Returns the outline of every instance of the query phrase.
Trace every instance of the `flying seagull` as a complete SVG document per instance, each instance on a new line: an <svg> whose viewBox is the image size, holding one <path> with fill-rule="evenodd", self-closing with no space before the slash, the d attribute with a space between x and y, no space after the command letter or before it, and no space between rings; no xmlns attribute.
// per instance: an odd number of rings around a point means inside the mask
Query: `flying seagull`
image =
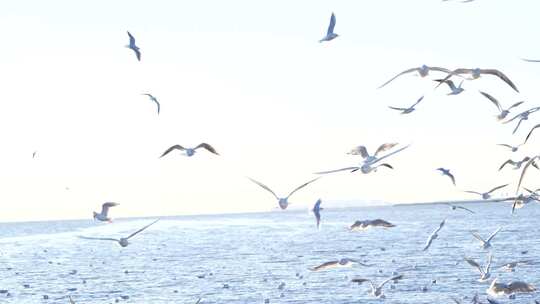
<svg viewBox="0 0 540 304"><path fill-rule="evenodd" d="M318 199L315 204L312 210L313 214L314 213L316 220L317 229L320 229L320 222L321 218L320 211L324 209L322 208L320 208L321 200L322 199Z"/></svg>
<svg viewBox="0 0 540 304"><path fill-rule="evenodd" d="M330 21L326 36L322 38L319 42L328 41L330 41L338 37L338 34L334 33L334 29L336 22L336 18L333 12L330 19Z"/></svg>
<svg viewBox="0 0 540 304"><path fill-rule="evenodd" d="M495 232L491 234L487 240L484 240L481 236L476 233L471 231L470 233L478 240L481 242L483 250L484 249L488 249L492 247L491 242L491 241L498 233L502 228L503 227L499 227Z"/></svg>
<svg viewBox="0 0 540 304"><path fill-rule="evenodd" d="M453 76L458 76L465 75L469 74L470 76L469 80L479 79L481 75L493 75L498 77L505 82L512 88L517 92L520 92L517 88L512 82L505 74L500 71L496 69L483 69L477 68L471 69L465 68L461 68L453 71L446 76L443 81L449 80L448 79Z"/></svg>
<svg viewBox="0 0 540 304"><path fill-rule="evenodd" d="M533 108L518 114L512 118L502 123L505 124L506 124L516 119L520 119L518 121L518 123L512 133L514 135L523 121L528 120L530 114L534 113L540 110L540 107L533 107Z"/></svg>
<svg viewBox="0 0 540 304"><path fill-rule="evenodd" d="M400 76L406 74L414 72L418 72L419 77L426 77L429 73L431 71L435 71L447 73L451 73L451 71L447 69L439 67L431 67L424 65L420 66L422 67L417 67L408 69L398 74L389 80L379 87L380 88L384 87L385 86Z"/></svg>
<svg viewBox="0 0 540 304"><path fill-rule="evenodd" d="M135 38L131 35L129 31L127 31L127 33L129 37L129 43L126 47L134 51L139 62L141 59L141 55L139 47L136 46L135 42Z"/></svg>
<svg viewBox="0 0 540 304"><path fill-rule="evenodd" d="M319 179L321 177L318 177L307 182L294 189L289 195L283 198L278 197L270 188L262 183L251 178L249 178L251 181L258 185L272 194L278 201L279 206L283 211L287 208L290 203L288 200L295 192L303 188L313 182Z"/></svg>
<svg viewBox="0 0 540 304"><path fill-rule="evenodd" d="M200 144L194 148L185 148L180 145L176 145L172 146L165 151L160 157L161 158L168 154L169 153L174 150L177 150L184 151L186 156L190 157L194 155L197 149L202 148L203 148L210 152L214 154L219 155L214 148L210 145L206 143L202 143Z"/></svg>
<svg viewBox="0 0 540 304"><path fill-rule="evenodd" d="M449 79L437 79L433 81L435 81L440 83L446 83L449 87L451 90L451 92L446 95L457 95L463 92L464 90L462 87L464 80L461 81L457 87L455 85L453 81Z"/></svg>
<svg viewBox="0 0 540 304"><path fill-rule="evenodd" d="M369 282L371 287L371 295L380 298L384 298L385 296L382 289L385 284L391 281L395 281L399 280L403 278L403 275L398 275L387 279L381 283L376 287L373 283L373 281L369 279L359 278L352 279L351 282L358 283L359 285L363 283L364 282Z"/></svg>
<svg viewBox="0 0 540 304"><path fill-rule="evenodd" d="M159 116L160 110L160 104L156 98L151 94L148 93L145 93L141 95L145 95L149 97L151 101L155 102L157 106L157 113Z"/></svg>
<svg viewBox="0 0 540 304"><path fill-rule="evenodd" d="M514 272L516 267L522 265L527 265L533 263L529 260L519 260L521 261L516 261L508 263L505 264L497 268L507 271Z"/></svg>
<svg viewBox="0 0 540 304"><path fill-rule="evenodd" d="M465 191L463 192L469 193L476 194L481 196L483 200L487 200L487 199L491 198L491 193L499 189L501 189L509 185L507 184L503 185L501 185L496 187L492 189L487 192L482 193L474 191Z"/></svg>
<svg viewBox="0 0 540 304"><path fill-rule="evenodd" d="M343 258L339 260L331 261L327 262L312 268L309 269L312 271L319 271L338 268L346 268L351 267L356 264L357 264L368 267L372 265L370 265L364 264L356 260L347 258Z"/></svg>
<svg viewBox="0 0 540 304"><path fill-rule="evenodd" d="M507 164L512 165L514 170L516 170L520 169L522 165L530 160L530 158L531 157L527 156L522 159L522 160L518 161L514 161L510 159L509 159L502 164L499 168L499 171L503 169ZM532 165L534 166L538 169L537 165L535 164Z"/></svg>
<svg viewBox="0 0 540 304"><path fill-rule="evenodd" d="M525 144L527 142L533 132L536 128L540 127L540 124L535 125L534 127L532 127L527 136L524 142L522 143Z"/></svg>
<svg viewBox="0 0 540 304"><path fill-rule="evenodd" d="M440 171L443 176L448 176L451 180L455 187L456 185L455 179L454 175L451 174L449 169L447 169L440 167L442 168L437 168L436 170Z"/></svg>
<svg viewBox="0 0 540 304"><path fill-rule="evenodd" d="M385 155L380 157L374 156L366 156L362 155L364 159L360 166L348 167L334 170L317 172L313 174L326 174L338 172L342 171L346 171L355 172L359 170L364 174L367 174L373 171L376 172L378 167L383 166L392 169L394 168L390 165L385 163L374 166L377 163L384 159L405 149L409 147L409 145L406 146ZM359 146L362 147L364 146Z"/></svg>
<svg viewBox="0 0 540 304"><path fill-rule="evenodd" d="M513 281L506 284L504 283L497 283L498 278L495 278L490 285L490 287L486 290L489 295L496 296L508 295L516 293L524 293L533 292L537 290L533 285L526 283L522 281Z"/></svg>
<svg viewBox="0 0 540 304"><path fill-rule="evenodd" d="M498 144L496 145L502 146L508 148L513 152L517 152L520 146L524 144L516 145L518 146L514 146L507 144Z"/></svg>
<svg viewBox="0 0 540 304"><path fill-rule="evenodd" d="M401 114L407 114L411 113L415 110L415 106L423 100L424 96L422 96L411 106L407 108L402 108L389 106L389 108L394 110L401 111L400 115Z"/></svg>
<svg viewBox="0 0 540 304"><path fill-rule="evenodd" d="M101 238L89 237L79 236L79 238L91 240L105 240L118 242L120 246L125 247L127 247L129 244L128 240L139 233L143 231L160 220L158 219L138 230L131 234L127 237L118 239L112 238Z"/></svg>
<svg viewBox="0 0 540 304"><path fill-rule="evenodd" d="M449 206L454 210L460 209L465 210L469 212L474 214L475 212L465 207L460 206L449 203L444 203Z"/></svg>
<svg viewBox="0 0 540 304"><path fill-rule="evenodd" d="M361 231L374 227L390 228L395 227L395 225L391 223L381 219L376 219L374 220L369 220L357 221L351 225L349 229L352 231Z"/></svg>
<svg viewBox="0 0 540 304"><path fill-rule="evenodd" d="M536 163L537 160L540 160L540 154L529 159L523 168L516 188L516 195L518 194L522 183L526 172L528 168L532 165L538 169L538 167ZM517 196L515 200L513 205L512 212L513 214L516 207L520 208L525 203L524 200L526 198L521 195ZM527 197L529 201L529 199L536 199L536 198L535 196L534 198L532 194Z"/></svg>
<svg viewBox="0 0 540 304"><path fill-rule="evenodd" d="M102 205L102 209L100 213L95 212L94 210L93 215L94 220L105 221L111 222L112 221L108 216L109 207L110 208L119 205L118 203L112 202L107 202L103 204Z"/></svg>
<svg viewBox="0 0 540 304"><path fill-rule="evenodd" d="M464 258L464 259L468 264L477 269L481 276L478 281L483 282L487 280L491 277L490 269L492 260L492 256L491 253L488 257L488 260L486 265L484 269L474 260L470 258Z"/></svg>
<svg viewBox="0 0 540 304"><path fill-rule="evenodd" d="M522 104L525 101L520 101L510 106L509 108L505 109L500 105L499 101L489 94L484 92L480 91L481 94L489 100L496 106L500 113L496 116L498 120L501 120L505 118L510 112L510 110Z"/></svg>
<svg viewBox="0 0 540 304"><path fill-rule="evenodd" d="M443 227L445 223L446 219L444 219L433 233L429 236L424 248L423 247L423 251L424 251L428 250L434 240L438 237L438 233Z"/></svg>

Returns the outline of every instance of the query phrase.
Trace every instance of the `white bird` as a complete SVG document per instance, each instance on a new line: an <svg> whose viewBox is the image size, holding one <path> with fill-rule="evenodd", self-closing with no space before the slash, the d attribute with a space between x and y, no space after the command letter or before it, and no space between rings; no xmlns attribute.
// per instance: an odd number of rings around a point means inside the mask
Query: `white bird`
<svg viewBox="0 0 540 304"><path fill-rule="evenodd" d="M219 155L214 148L210 145L206 143L202 143L200 144L194 148L184 148L184 147L180 145L176 145L172 146L165 151L160 157L161 158L168 154L169 153L174 150L177 150L184 151L186 156L190 157L194 155L197 149L202 148L203 148L210 152L214 154Z"/></svg>
<svg viewBox="0 0 540 304"><path fill-rule="evenodd" d="M508 184L502 185L496 187L492 189L487 192L479 193L481 192L472 191L468 190L463 192L469 193L476 194L481 196L483 200L487 200L487 199L491 198L491 193L499 189L501 189L509 185Z"/></svg>
<svg viewBox="0 0 540 304"><path fill-rule="evenodd" d="M512 208L512 214L514 214L516 210L516 209L520 209L524 207L526 205L533 202L538 202L539 200L538 194L532 193L528 195L520 194L516 197L510 199L514 201Z"/></svg>
<svg viewBox="0 0 540 304"><path fill-rule="evenodd" d="M370 265L364 264L356 260L347 258L341 258L343 259L332 261L326 262L322 264L312 268L309 269L312 271L319 271L338 268L347 268L351 267L356 264L357 264L368 267L372 265Z"/></svg>
<svg viewBox="0 0 540 304"><path fill-rule="evenodd" d="M141 59L141 56L140 49L135 43L135 38L131 35L129 31L127 31L127 33L129 37L129 43L126 47L134 51L138 61L142 60Z"/></svg>
<svg viewBox="0 0 540 304"><path fill-rule="evenodd" d="M507 144L497 144L497 145L505 147L509 149L513 152L517 152L520 146L524 144L516 145L518 146L514 146Z"/></svg>
<svg viewBox="0 0 540 304"><path fill-rule="evenodd" d="M382 160L403 150L409 147L409 145L406 146L385 155L380 157L375 156L379 153L377 151L374 156L369 156L365 151L365 147L361 146L361 154L364 159L360 166L356 166L327 171L317 172L313 174L326 174L338 172L342 171L346 171L355 172L359 170L364 174L367 174L373 171L376 172L378 167L383 166L392 169L394 168L390 165L385 163L375 166L374 165Z"/></svg>
<svg viewBox="0 0 540 304"><path fill-rule="evenodd" d="M446 95L457 95L463 92L464 90L462 87L464 80L461 81L457 87L455 85L453 81L449 79L437 79L433 81L435 81L441 83L446 83L451 90L451 92Z"/></svg>
<svg viewBox="0 0 540 304"><path fill-rule="evenodd" d="M488 260L486 265L484 269L474 260L470 258L464 258L464 259L468 264L477 269L481 276L478 281L483 282L487 280L491 277L490 269L492 260L492 256L491 253L488 257Z"/></svg>
<svg viewBox="0 0 540 304"><path fill-rule="evenodd" d="M330 41L334 39L339 36L338 34L334 33L334 29L336 22L336 18L333 12L330 19L330 21L326 36L322 38L319 42L328 41Z"/></svg>
<svg viewBox="0 0 540 304"><path fill-rule="evenodd" d="M118 242L119 245L123 247L127 247L129 245L129 241L128 240L139 233L143 231L160 220L158 219L153 222L136 231L128 236L124 238L117 239L113 238L99 238L91 237L79 236L79 238L91 240L102 240L113 241Z"/></svg>
<svg viewBox="0 0 540 304"><path fill-rule="evenodd" d="M400 115L401 114L407 114L411 113L415 110L415 106L423 100L424 96L422 96L411 106L407 108L402 108L389 106L389 108L394 110L401 111Z"/></svg>
<svg viewBox="0 0 540 304"><path fill-rule="evenodd" d="M472 69L464 68L460 68L453 71L442 80L444 81L448 80L451 76L460 76L468 74L471 76L467 80L472 80L480 78L481 75L493 75L498 77L505 82L517 92L520 92L517 88L512 82L505 74L500 71L496 69L484 69L476 68Z"/></svg>
<svg viewBox="0 0 540 304"><path fill-rule="evenodd" d="M278 200L278 204L281 209L284 210L288 207L289 204L291 204L288 200L295 192L303 188L313 182L319 179L320 177L311 180L301 185L293 190L288 196L281 198L276 195L269 187L260 182L248 177L251 181L258 185L269 192Z"/></svg>
<svg viewBox="0 0 540 304"><path fill-rule="evenodd" d="M448 176L451 180L455 187L456 185L455 178L453 174L451 174L449 169L446 169L441 167L436 169L436 170L440 171L443 176Z"/></svg>
<svg viewBox="0 0 540 304"><path fill-rule="evenodd" d="M157 99L153 95L148 93L145 93L141 95L145 95L149 97L151 101L155 102L157 106L157 113L159 116L160 110L160 104Z"/></svg>
<svg viewBox="0 0 540 304"><path fill-rule="evenodd" d="M505 118L509 114L511 109L520 105L525 101L520 101L516 103L515 103L508 108L506 109L502 108L502 107L498 100L494 98L494 97L487 93L480 91L481 94L489 100L496 106L500 113L496 116L498 120L501 120Z"/></svg>
<svg viewBox="0 0 540 304"><path fill-rule="evenodd" d="M460 209L465 210L469 212L474 214L475 212L465 207L460 206L449 203L444 203L449 206L454 210Z"/></svg>
<svg viewBox="0 0 540 304"><path fill-rule="evenodd" d="M423 251L424 251L428 250L432 243L437 237L438 239L438 232L442 229L445 224L446 219L444 219L433 233L429 236L423 249Z"/></svg>
<svg viewBox="0 0 540 304"><path fill-rule="evenodd" d="M528 155L521 160L519 161L514 161L510 159L509 159L502 164L499 168L499 172L501 170L508 164L512 165L514 170L517 170L521 168L524 163L528 162L531 159ZM537 165L535 164L532 165L534 166L538 169Z"/></svg>
<svg viewBox="0 0 540 304"><path fill-rule="evenodd" d="M481 242L483 250L484 249L492 248L491 241L499 232L502 228L503 227L500 227L487 238L489 239L484 240L481 236L474 232L470 231L470 232L477 240Z"/></svg>
<svg viewBox="0 0 540 304"><path fill-rule="evenodd" d="M529 260L519 260L521 261L516 261L507 263L497 268L502 269L506 271L513 272L514 272L516 267L522 265L527 265L533 263Z"/></svg>
<svg viewBox="0 0 540 304"><path fill-rule="evenodd" d="M320 224L321 218L320 211L324 209L320 207L322 201L320 200L322 199L318 199L315 204L312 210L316 219L317 230L318 229L320 229Z"/></svg>
<svg viewBox="0 0 540 304"><path fill-rule="evenodd" d="M385 296L382 289L386 283L390 282L391 281L395 281L399 280L403 278L403 275L398 275L389 278L384 281L377 286L375 287L372 280L368 279L358 278L352 279L351 282L358 283L359 285L363 283L364 282L369 282L371 287L371 295L380 298L385 298Z"/></svg>
<svg viewBox="0 0 540 304"><path fill-rule="evenodd" d="M531 129L526 137L526 138L523 143L524 145L527 142L533 132L536 128L540 127L540 124L538 124L533 127Z"/></svg>
<svg viewBox="0 0 540 304"><path fill-rule="evenodd" d="M514 294L515 293L524 293L533 292L537 290L533 285L526 283L522 281L512 281L507 284L503 283L497 283L497 278L495 278L490 285L490 287L485 291L489 294L496 297L498 296Z"/></svg>
<svg viewBox="0 0 540 304"><path fill-rule="evenodd" d="M528 120L530 114L534 113L540 110L540 107L533 107L533 108L518 114L512 118L502 123L505 124L509 123L512 121L516 119L519 119L517 124L512 133L513 134L515 134L520 126L522 122Z"/></svg>
<svg viewBox="0 0 540 304"><path fill-rule="evenodd" d="M385 86L400 76L406 74L413 72L418 72L418 75L423 78L427 76L428 75L430 71L435 71L447 73L451 73L451 71L447 69L439 67L430 67L425 65L421 65L423 66L408 69L398 74L380 86L379 88L381 88Z"/></svg>
<svg viewBox="0 0 540 304"><path fill-rule="evenodd" d="M366 230L372 227L376 227L389 228L395 227L395 225L387 221L380 219L376 219L374 220L369 220L357 221L351 225L349 229L352 231L361 231Z"/></svg>
<svg viewBox="0 0 540 304"><path fill-rule="evenodd" d="M95 212L94 210L93 215L94 220L105 221L111 222L111 220L108 216L109 208L119 205L118 203L112 202L107 202L103 204L102 205L102 209L100 213Z"/></svg>

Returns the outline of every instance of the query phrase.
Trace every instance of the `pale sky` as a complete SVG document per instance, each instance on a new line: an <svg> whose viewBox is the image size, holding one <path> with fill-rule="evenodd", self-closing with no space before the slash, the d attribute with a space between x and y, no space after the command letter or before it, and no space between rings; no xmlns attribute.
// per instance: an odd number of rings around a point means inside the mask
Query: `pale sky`
<svg viewBox="0 0 540 304"><path fill-rule="evenodd" d="M410 148L388 159L395 169L367 175L343 173L327 176L292 196L293 207L308 208L320 196L326 208L341 200L374 201L394 203L476 198L461 190L486 191L500 184L513 183L504 192L513 193L519 172L509 169L499 173L497 169L507 158L519 159L539 152L540 138L534 138L516 154L495 145L497 143L519 144L532 126L540 122L540 114L533 114L512 137L513 124L503 125L495 120L496 108L477 92L482 89L499 99L504 107L523 99L522 111L540 104L540 64L522 62L519 57L540 58L538 1L480 0L471 3L431 0L347 1L67 1L3 1L0 6L2 108L0 115L2 135L0 200L4 206L0 221L88 218L107 200L121 203L110 212L113 217L169 215L273 210L278 205L271 195L245 179L246 175L261 181L282 196L312 177L314 172L356 165L360 159L344 154L354 146L365 144L371 152L383 142L412 143ZM433 91L434 82L411 75L402 76L381 90L376 88L398 72L424 64L449 68L498 68L510 77L522 92L518 94L500 80L489 76L464 84L466 91L462 95L446 97L447 87ZM173 144L192 146L208 141L222 156L201 152L190 158L174 153L160 160L161 153ZM325 35L331 12L337 16L335 31L341 36L327 43L317 42ZM413 114L402 116L386 107L412 105L421 95L426 95ZM135 36L143 57L140 63L125 46L128 42L127 29ZM457 188L434 170L438 167L450 168L457 178ZM151 93L161 101L161 114L158 118L154 104L140 93ZM538 187L540 174L529 174L526 186Z"/></svg>

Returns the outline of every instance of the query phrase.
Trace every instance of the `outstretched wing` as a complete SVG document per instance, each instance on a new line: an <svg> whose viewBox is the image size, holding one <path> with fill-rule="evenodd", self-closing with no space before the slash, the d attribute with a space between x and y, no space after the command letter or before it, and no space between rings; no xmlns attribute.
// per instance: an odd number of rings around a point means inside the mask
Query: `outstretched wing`
<svg viewBox="0 0 540 304"><path fill-rule="evenodd" d="M180 145L175 145L173 146L172 146L165 151L160 157L161 158L163 157L172 151L177 149L181 151L183 151L186 149Z"/></svg>
<svg viewBox="0 0 540 304"><path fill-rule="evenodd" d="M109 208L119 205L118 203L112 202L107 202L103 204L102 203L102 207L101 214L106 217L108 214Z"/></svg>
<svg viewBox="0 0 540 304"><path fill-rule="evenodd" d="M506 164L510 164L515 165L515 162L514 161L509 159L510 160L505 161L499 168L498 170L500 171Z"/></svg>
<svg viewBox="0 0 540 304"><path fill-rule="evenodd" d="M401 108L397 107L387 106L391 109L395 110L404 111L408 109L406 108Z"/></svg>
<svg viewBox="0 0 540 304"><path fill-rule="evenodd" d="M93 237L77 236L82 239L93 240L99 240L114 241L119 242L119 240L118 239L110 238L101 238Z"/></svg>
<svg viewBox="0 0 540 304"><path fill-rule="evenodd" d="M484 241L482 237L476 233L471 231L469 232L478 240L483 243L487 242L485 241Z"/></svg>
<svg viewBox="0 0 540 304"><path fill-rule="evenodd" d="M484 271L481 267L475 260L468 258L464 258L464 259L467 263L473 267L475 267L482 275L484 272Z"/></svg>
<svg viewBox="0 0 540 304"><path fill-rule="evenodd" d="M365 146L358 146L354 148L349 152L346 154L357 155L361 155L362 158L365 158L369 156L369 154Z"/></svg>
<svg viewBox="0 0 540 304"><path fill-rule="evenodd" d="M372 164L374 164L386 158L399 152L404 150L410 146L411 145L408 145L406 146L396 150L381 157L374 161Z"/></svg>
<svg viewBox="0 0 540 304"><path fill-rule="evenodd" d="M466 190L466 191L463 192L470 193L480 195L481 195L483 194L475 191Z"/></svg>
<svg viewBox="0 0 540 304"><path fill-rule="evenodd" d="M398 280L399 280L403 278L403 275L398 275L387 279L381 283L379 284L378 288L382 288L385 284L391 281Z"/></svg>
<svg viewBox="0 0 540 304"><path fill-rule="evenodd" d="M378 87L379 89L385 86L389 83L396 79L398 77L404 74L405 74L419 70L419 68L410 68L400 73L393 77L382 85Z"/></svg>
<svg viewBox="0 0 540 304"><path fill-rule="evenodd" d="M348 171L357 170L361 168L359 167L349 167L345 168L339 169L327 171L316 172L313 174L317 174L319 175L323 174L336 173L334 172Z"/></svg>
<svg viewBox="0 0 540 304"><path fill-rule="evenodd" d="M330 19L330 21L329 26L327 32L327 36L333 34L335 25L336 23L336 18L333 12Z"/></svg>
<svg viewBox="0 0 540 304"><path fill-rule="evenodd" d="M504 185L498 186L494 188L487 192L488 194L493 192L497 190L505 187L509 185L510 184L506 184Z"/></svg>
<svg viewBox="0 0 540 304"><path fill-rule="evenodd" d="M139 233L143 231L154 224L160 220L161 219L158 219L149 224L136 231L128 236L126 239L129 239Z"/></svg>
<svg viewBox="0 0 540 304"><path fill-rule="evenodd" d="M490 235L486 242L490 242L497 234L502 228L503 227L499 227L492 235Z"/></svg>
<svg viewBox="0 0 540 304"><path fill-rule="evenodd" d="M540 127L540 124L538 124L533 127L532 128L529 132L524 142L522 143L524 144L526 143L533 132L536 128Z"/></svg>
<svg viewBox="0 0 540 304"><path fill-rule="evenodd" d="M485 74L490 74L498 77L505 82L512 88L517 92L519 93L519 91L515 85L505 74L500 71L496 69L482 69L481 68L480 73Z"/></svg>
<svg viewBox="0 0 540 304"><path fill-rule="evenodd" d="M279 198L269 187L258 181L248 177L248 179L249 179L253 182L269 192L277 199L279 200Z"/></svg>
<svg viewBox="0 0 540 304"><path fill-rule="evenodd" d="M135 39L129 31L127 31L127 33L129 37L129 45L130 47L135 46Z"/></svg>
<svg viewBox="0 0 540 304"><path fill-rule="evenodd" d="M380 145L374 154L375 158L380 152L382 152L386 151L392 148L398 144L399 143L385 143L381 145Z"/></svg>
<svg viewBox="0 0 540 304"><path fill-rule="evenodd" d="M210 145L206 143L202 143L200 144L196 147L194 148L195 150L201 148L203 148L214 154L219 155L215 149Z"/></svg>
<svg viewBox="0 0 540 304"><path fill-rule="evenodd" d="M519 102L518 102L509 107L508 110L512 110L511 109L520 105L525 101L521 101Z"/></svg>
<svg viewBox="0 0 540 304"><path fill-rule="evenodd" d="M292 191L287 197L288 199L291 196L297 191L303 188L313 182L317 180L322 177L318 177L316 178L311 180L301 185Z"/></svg>
<svg viewBox="0 0 540 304"><path fill-rule="evenodd" d="M503 110L499 102L499 101L489 94L484 92L480 91L481 94L488 99L502 112Z"/></svg>

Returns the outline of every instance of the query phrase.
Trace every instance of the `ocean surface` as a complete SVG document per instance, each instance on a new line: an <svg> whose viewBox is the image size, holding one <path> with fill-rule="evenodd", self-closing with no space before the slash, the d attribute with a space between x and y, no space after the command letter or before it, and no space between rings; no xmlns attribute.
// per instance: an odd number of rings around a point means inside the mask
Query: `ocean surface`
<svg viewBox="0 0 540 304"><path fill-rule="evenodd" d="M94 222L90 220L0 224L0 303L69 303L68 295L77 303L195 303L199 297L202 303L266 303L315 303L453 303L451 296L468 303L476 292L485 300L489 282L479 283L479 273L464 261L464 257L474 258L483 266L486 262L488 253L469 232L476 231L485 238L502 225L502 230L492 241L492 275L501 281L522 280L540 287L540 204L529 204L512 216L510 203L477 203L463 205L477 212L473 214L444 205L389 206L341 209L332 209L330 205L322 211L322 227L317 231L313 215L306 210L249 214L165 217L145 231L132 238L130 246L123 248L116 242L81 239L77 237L125 237L154 219L117 219L111 224ZM371 297L369 284L351 283L352 278L361 277L370 278L379 283L393 273L403 274L404 278L396 284L390 283L384 287L385 299ZM357 220L379 218L392 222L397 226L389 229L373 229L362 232L349 232L348 227ZM370 265L313 272L309 268L344 257L356 259ZM534 303L540 296L539 292L530 294L517 294L516 299L498 298L501 303ZM427 238L445 217L448 221L428 251L422 251ZM525 259L534 261L529 265L518 266L515 273L496 268L505 263Z"/></svg>

